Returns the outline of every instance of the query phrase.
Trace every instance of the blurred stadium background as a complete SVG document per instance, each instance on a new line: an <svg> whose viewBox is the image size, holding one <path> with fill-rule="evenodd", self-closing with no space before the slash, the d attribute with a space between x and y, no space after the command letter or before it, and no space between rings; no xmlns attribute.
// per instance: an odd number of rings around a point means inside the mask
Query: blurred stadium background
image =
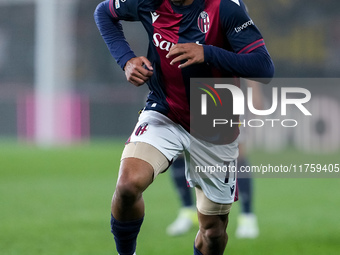
<svg viewBox="0 0 340 255"><path fill-rule="evenodd" d="M132 130L147 93L147 87L136 88L126 82L124 74L111 57L93 21L93 11L100 0L0 0L0 254L8 255L21 254L113 254L114 246L108 225L110 201L116 178L122 144ZM255 1L245 0L252 18L261 31L276 67L276 77L309 77L318 78L310 88L313 96L320 99L313 109L320 109L318 119L296 132L284 132L278 129L268 138L268 130L258 129L248 136L249 155L253 164L268 162L278 165L286 162L335 164L340 162L340 147L339 122L340 114L338 78L340 74L340 2L335 0L263 0ZM235 213L231 215L229 254L340 254L339 179L324 178L292 179L255 179L255 207L260 223L260 238L253 240L236 240L233 234L235 227ZM139 241L138 254L191 254L196 229L182 238L170 238L165 235L165 227L174 219L179 205L168 175L164 175L144 194L148 203L146 220ZM124 22L124 31L131 46L139 56L147 51L146 36L141 24ZM264 95L270 95L271 88L264 88ZM161 201L167 201L160 208Z"/></svg>

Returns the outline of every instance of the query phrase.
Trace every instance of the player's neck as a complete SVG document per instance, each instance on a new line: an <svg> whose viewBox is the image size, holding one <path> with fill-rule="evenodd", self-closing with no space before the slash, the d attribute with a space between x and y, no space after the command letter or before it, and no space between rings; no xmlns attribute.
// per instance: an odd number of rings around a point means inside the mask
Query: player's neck
<svg viewBox="0 0 340 255"><path fill-rule="evenodd" d="M183 4L184 6L192 4L194 0L185 0Z"/></svg>
<svg viewBox="0 0 340 255"><path fill-rule="evenodd" d="M194 0L169 0L176 6L187 6L193 3Z"/></svg>

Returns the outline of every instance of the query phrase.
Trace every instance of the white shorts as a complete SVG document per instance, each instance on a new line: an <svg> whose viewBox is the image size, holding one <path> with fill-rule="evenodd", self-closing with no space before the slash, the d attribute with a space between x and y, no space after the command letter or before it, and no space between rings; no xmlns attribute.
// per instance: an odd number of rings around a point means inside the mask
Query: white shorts
<svg viewBox="0 0 340 255"><path fill-rule="evenodd" d="M186 177L190 187L200 187L208 199L216 203L227 204L234 202L236 190L236 160L238 156L238 144L237 139L232 143L224 145L216 145L194 138L180 125L174 122L164 115L155 111L143 111L140 116L137 124L128 142L142 142L150 144L157 149L171 162L184 151L186 162Z"/></svg>

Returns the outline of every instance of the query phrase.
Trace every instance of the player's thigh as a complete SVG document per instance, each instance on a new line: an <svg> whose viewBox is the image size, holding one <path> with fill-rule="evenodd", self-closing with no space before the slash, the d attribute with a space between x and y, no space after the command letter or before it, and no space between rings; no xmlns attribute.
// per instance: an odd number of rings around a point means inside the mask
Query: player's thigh
<svg viewBox="0 0 340 255"><path fill-rule="evenodd" d="M232 205L232 203L227 203L229 204L215 202L209 199L205 194L201 188L202 187L195 187L196 197L196 204L198 212L203 215L212 216L224 215L228 215L231 209Z"/></svg>
<svg viewBox="0 0 340 255"><path fill-rule="evenodd" d="M153 146L147 143L141 142L130 143L132 142L126 144L124 150L122 154L118 180L119 184L126 183L132 184L141 191L145 190L147 186L151 184L154 178L154 176L168 168L169 162L167 158L157 149Z"/></svg>
<svg viewBox="0 0 340 255"><path fill-rule="evenodd" d="M201 189L199 187L195 188L196 192L197 202L198 218L200 226L200 231L205 235L211 238L224 236L228 223L228 217L232 204L222 204L214 202L210 200L206 197ZM206 232L209 231L209 233Z"/></svg>
<svg viewBox="0 0 340 255"><path fill-rule="evenodd" d="M153 181L153 176L154 170L150 163L138 158L130 157L121 160L121 162L119 171L119 175L117 183L117 190L129 195L129 194L134 195L142 193Z"/></svg>
<svg viewBox="0 0 340 255"><path fill-rule="evenodd" d="M208 200L218 204L229 204L233 203L235 199L236 187L236 168L238 152L238 146L237 141L226 145L215 145L200 141L193 140L189 152L189 163L189 167L186 174L190 187L199 187L203 194Z"/></svg>
<svg viewBox="0 0 340 255"><path fill-rule="evenodd" d="M129 158L137 158L147 162L151 165L154 171L154 178L159 174L166 171L172 161L183 151L184 145L188 140L184 134L183 130L179 125L173 122L164 115L154 111L145 111L140 116L138 122L127 143L122 156L122 159Z"/></svg>

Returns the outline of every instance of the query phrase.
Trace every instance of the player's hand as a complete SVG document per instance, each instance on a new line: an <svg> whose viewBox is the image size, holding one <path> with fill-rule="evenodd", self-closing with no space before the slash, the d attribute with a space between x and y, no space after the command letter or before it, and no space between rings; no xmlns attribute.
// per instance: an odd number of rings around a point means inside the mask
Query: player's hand
<svg viewBox="0 0 340 255"><path fill-rule="evenodd" d="M141 57L136 57L129 60L126 64L124 68L125 73L127 80L131 83L136 86L140 86L144 84L151 76L154 73L152 72L153 68L151 62L145 57L143 56L139 56ZM145 64L146 68L144 66Z"/></svg>
<svg viewBox="0 0 340 255"><path fill-rule="evenodd" d="M177 67L182 68L183 68L193 64L203 63L204 61L204 53L203 46L196 43L185 43L181 44L177 44L170 48L170 50L166 57L169 58L174 57L174 59L169 63L172 65L178 62L185 60L188 60L182 64L181 64Z"/></svg>

